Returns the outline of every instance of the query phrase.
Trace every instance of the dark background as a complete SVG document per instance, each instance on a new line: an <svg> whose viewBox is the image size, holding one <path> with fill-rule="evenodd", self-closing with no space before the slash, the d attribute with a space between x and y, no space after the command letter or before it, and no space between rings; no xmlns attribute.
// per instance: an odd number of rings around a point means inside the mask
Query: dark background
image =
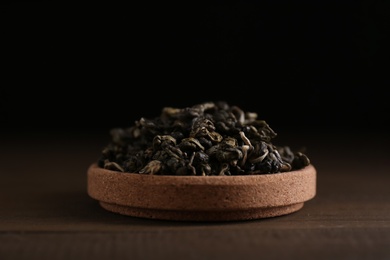
<svg viewBox="0 0 390 260"><path fill-rule="evenodd" d="M1 5L1 62L3 66L0 94L1 131L14 133L49 132L63 131L68 132L106 131L113 127L127 127L141 117L157 117L164 106L187 107L206 101L226 101L247 111L257 112L260 119L266 120L275 131L322 131L363 133L368 132L386 132L389 128L389 65L390 5L388 1L252 1L202 3L198 2L160 3L147 2L132 4L101 3L75 4L43 2L15 2Z"/></svg>
<svg viewBox="0 0 390 260"><path fill-rule="evenodd" d="M262 0L258 1L183 1L178 3L139 1L127 1L134 4L100 3L78 1L2 2L0 12L0 252L2 259L76 259L142 259L260 259L340 259L345 260L390 259L390 211L389 116L390 0L289 1ZM316 196L299 211L289 216L254 221L230 223L181 223L132 218L109 213L87 194L87 168L100 158L111 128L131 125L141 117L156 117L164 106L188 107L203 101L225 100L247 111L257 112L280 136L279 142L300 149L303 145L317 171ZM226 194L224 201L238 194ZM289 199L283 189L277 192Z"/></svg>

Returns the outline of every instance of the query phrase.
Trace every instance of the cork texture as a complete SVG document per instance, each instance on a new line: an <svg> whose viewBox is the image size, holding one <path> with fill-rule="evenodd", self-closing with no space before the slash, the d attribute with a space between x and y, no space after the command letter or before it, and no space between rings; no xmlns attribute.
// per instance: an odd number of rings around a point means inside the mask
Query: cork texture
<svg viewBox="0 0 390 260"><path fill-rule="evenodd" d="M314 166L310 165L300 170L282 173L259 175L229 176L181 176L149 175L134 173L123 173L100 168L95 164L91 164L87 172L87 191L90 197L98 201L104 209L117 213L130 216L157 219L196 221L221 221L254 219L284 215L294 212L302 208L305 202L313 198L316 193L316 170Z"/></svg>

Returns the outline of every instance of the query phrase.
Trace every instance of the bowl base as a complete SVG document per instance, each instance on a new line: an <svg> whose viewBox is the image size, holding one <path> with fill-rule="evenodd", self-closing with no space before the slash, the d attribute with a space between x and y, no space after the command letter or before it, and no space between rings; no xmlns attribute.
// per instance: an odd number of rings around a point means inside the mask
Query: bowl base
<svg viewBox="0 0 390 260"><path fill-rule="evenodd" d="M138 208L99 201L99 205L106 210L123 215L142 218L165 220L182 221L229 221L252 220L280 216L289 214L298 211L304 206L303 202L294 204L275 207L261 208L241 210L215 211L194 211L164 210L145 208Z"/></svg>

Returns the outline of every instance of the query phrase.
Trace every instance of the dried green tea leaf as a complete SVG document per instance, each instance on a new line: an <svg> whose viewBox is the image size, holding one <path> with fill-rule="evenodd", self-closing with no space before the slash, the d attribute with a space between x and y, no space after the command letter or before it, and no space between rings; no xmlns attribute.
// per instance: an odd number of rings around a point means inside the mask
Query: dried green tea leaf
<svg viewBox="0 0 390 260"><path fill-rule="evenodd" d="M257 113L247 112L236 106L230 106L227 102L221 101L219 102L207 102L183 108L164 107L159 117L150 119L142 117L129 127L111 129L110 133L112 138L109 144L103 149L98 163L100 167L120 172L162 175L194 175L198 176L221 175L244 175L267 174L292 171L300 169L310 164L309 158L303 152L294 152L287 146L276 146L271 142L278 134L263 120L259 120Z"/></svg>

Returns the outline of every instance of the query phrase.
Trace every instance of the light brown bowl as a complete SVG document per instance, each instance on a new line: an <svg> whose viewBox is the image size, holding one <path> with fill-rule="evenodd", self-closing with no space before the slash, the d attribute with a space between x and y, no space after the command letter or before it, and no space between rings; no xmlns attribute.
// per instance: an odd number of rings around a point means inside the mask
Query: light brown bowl
<svg viewBox="0 0 390 260"><path fill-rule="evenodd" d="M87 191L90 197L97 200L104 209L124 215L153 219L185 221L225 221L248 220L280 216L295 212L301 209L305 202L313 198L316 193L316 170L314 166L310 165L300 170L281 173L258 175L230 176L183 176L149 175L134 173L123 173L100 168L95 163L88 168L87 177Z"/></svg>

